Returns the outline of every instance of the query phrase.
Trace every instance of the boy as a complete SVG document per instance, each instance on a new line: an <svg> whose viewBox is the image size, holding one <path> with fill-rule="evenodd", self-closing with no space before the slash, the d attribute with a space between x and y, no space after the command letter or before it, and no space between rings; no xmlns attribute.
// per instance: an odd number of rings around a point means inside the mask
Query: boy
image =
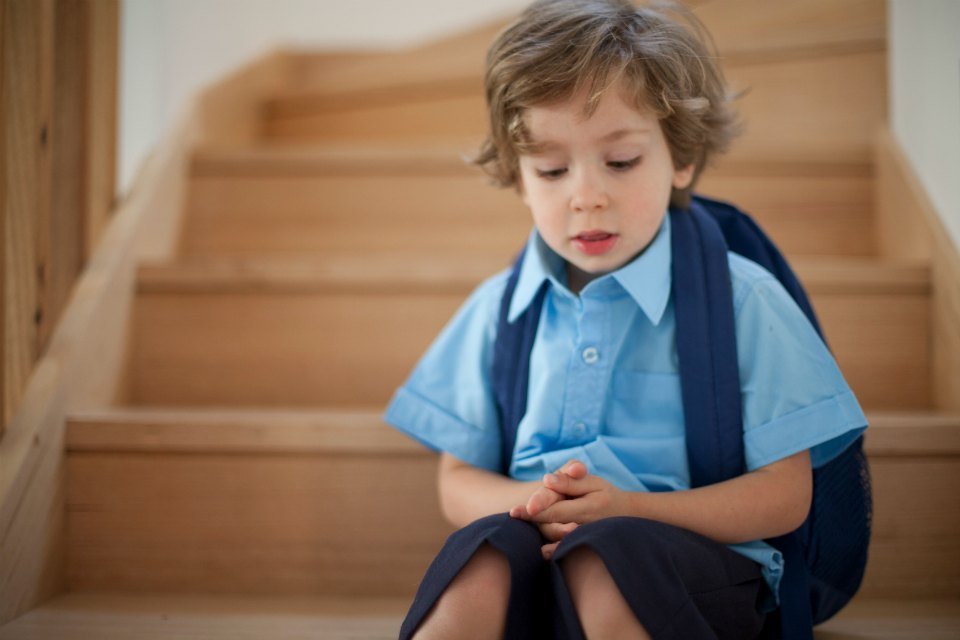
<svg viewBox="0 0 960 640"><path fill-rule="evenodd" d="M442 453L439 477L440 502L447 518L458 528L427 573L401 632L401 637L751 638L759 635L766 611L776 602L783 558L762 540L795 530L805 519L811 500L811 466L825 463L860 435L867 421L818 335L774 277L747 259L729 254L741 386L746 472L730 480L691 490L677 359L671 262L685 257L671 254L669 207L684 208L700 171L733 135L734 123L720 72L701 39L659 11L635 8L626 0L536 1L490 48L486 82L492 132L477 161L504 186L516 186L535 222L509 303L510 321L525 311L544 286L543 306L531 354L526 408L503 476L501 472L501 428L491 380L492 353L508 272L493 277L477 289L431 347L388 408L386 421Z"/></svg>

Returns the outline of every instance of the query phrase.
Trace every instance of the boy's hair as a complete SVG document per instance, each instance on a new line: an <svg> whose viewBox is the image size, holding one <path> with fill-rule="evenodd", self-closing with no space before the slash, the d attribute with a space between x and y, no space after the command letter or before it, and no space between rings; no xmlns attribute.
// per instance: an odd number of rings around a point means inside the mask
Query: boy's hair
<svg viewBox="0 0 960 640"><path fill-rule="evenodd" d="M688 207L691 189L708 161L716 154L724 151L739 129L717 60L708 43L709 38L697 19L683 8L636 7L628 0L537 0L496 38L488 53L485 83L491 130L475 161L502 186L519 186L519 156L529 149L531 140L523 122L524 112L531 107L569 99L583 90L587 91L586 116L592 115L604 91L621 81L628 95L622 97L640 109L648 109L659 119L676 169L694 164L694 178L689 188L671 192L671 205ZM688 29L671 16L682 16L689 25Z"/></svg>

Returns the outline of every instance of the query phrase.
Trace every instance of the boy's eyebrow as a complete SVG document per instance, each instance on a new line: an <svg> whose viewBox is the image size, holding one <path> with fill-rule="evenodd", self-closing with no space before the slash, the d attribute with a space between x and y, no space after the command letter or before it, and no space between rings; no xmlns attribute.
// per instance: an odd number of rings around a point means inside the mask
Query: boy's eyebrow
<svg viewBox="0 0 960 640"><path fill-rule="evenodd" d="M602 141L607 142L615 141L633 134L646 135L650 134L651 130L647 128L627 128L616 130L602 137Z"/></svg>
<svg viewBox="0 0 960 640"><path fill-rule="evenodd" d="M563 145L555 141L545 140L538 141L534 140L530 140L523 145L523 153L530 155L539 155L562 149ZM625 128L615 130L601 137L600 141L605 143L614 142L630 135L638 135L645 136L650 134L651 130L647 128Z"/></svg>

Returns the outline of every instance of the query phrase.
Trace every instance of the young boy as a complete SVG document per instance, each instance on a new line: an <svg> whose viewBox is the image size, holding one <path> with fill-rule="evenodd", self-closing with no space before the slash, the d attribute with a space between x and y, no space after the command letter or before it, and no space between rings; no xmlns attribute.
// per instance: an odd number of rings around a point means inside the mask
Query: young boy
<svg viewBox="0 0 960 640"><path fill-rule="evenodd" d="M427 573L401 632L403 638L587 637L592 638L753 638L760 632L765 612L776 601L783 558L762 540L795 530L805 519L811 501L811 468L829 460L859 436L867 422L821 339L776 279L756 264L729 253L741 386L745 472L734 479L691 490L677 357L671 263L686 257L671 254L669 206L685 208L699 173L733 135L734 122L719 69L699 36L657 10L635 7L627 0L545 0L536 2L497 38L489 53L486 81L491 133L478 161L503 186L515 186L535 222L509 305L510 321L525 311L544 284L546 291L530 357L528 400L504 476L501 472L501 430L491 376L492 352L508 271L493 277L475 291L431 347L389 406L386 421L441 453L439 494L445 516L458 528Z"/></svg>

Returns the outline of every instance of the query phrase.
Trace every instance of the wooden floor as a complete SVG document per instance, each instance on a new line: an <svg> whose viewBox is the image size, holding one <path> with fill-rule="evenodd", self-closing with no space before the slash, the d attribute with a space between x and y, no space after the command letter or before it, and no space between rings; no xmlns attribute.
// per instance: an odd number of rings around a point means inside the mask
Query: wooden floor
<svg viewBox="0 0 960 640"><path fill-rule="evenodd" d="M299 597L147 596L103 594L71 594L58 597L1 629L0 640L188 640L255 639L286 640L305 639L342 640L375 640L396 638L401 619L408 603L402 599L320 599ZM960 640L960 601L920 601L914 602L869 601L856 603L817 630L816 640Z"/></svg>

